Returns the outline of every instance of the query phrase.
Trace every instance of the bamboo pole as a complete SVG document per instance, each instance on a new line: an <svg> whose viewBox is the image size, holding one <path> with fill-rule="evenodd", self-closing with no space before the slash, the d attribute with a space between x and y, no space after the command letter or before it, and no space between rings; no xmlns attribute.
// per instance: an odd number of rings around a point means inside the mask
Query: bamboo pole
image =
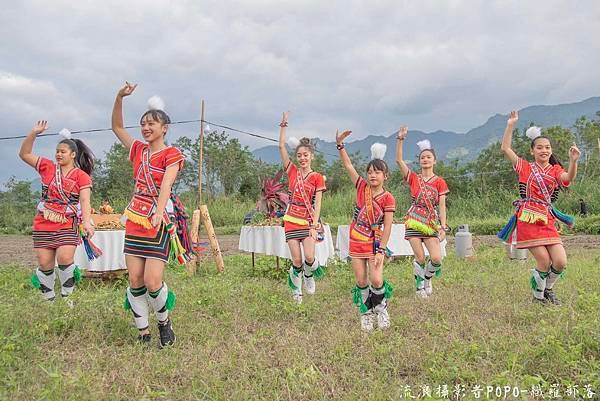
<svg viewBox="0 0 600 401"><path fill-rule="evenodd" d="M204 129L205 107L205 103L203 99L201 102L201 122L200 126L199 149L198 174L198 183L197 206L198 211L202 202L202 184L203 162L203 149Z"/></svg>
<svg viewBox="0 0 600 401"><path fill-rule="evenodd" d="M198 183L197 206L196 210L194 212L194 216L197 216L197 224L195 228L196 237L197 239L196 243L199 243L199 238L200 222L202 218L200 210L200 206L202 205L202 189L203 167L203 149L204 129L205 107L205 103L203 98L201 104L201 120L200 125L199 148L198 171ZM195 265L194 272L199 268L200 264L200 255L196 255Z"/></svg>
<svg viewBox="0 0 600 401"><path fill-rule="evenodd" d="M203 148L204 128L205 106L204 99L201 102L201 117L199 139L198 175L198 189L196 201L196 208L193 214L190 236L192 243L197 245L199 243L200 235L199 235L201 215L200 210L200 206L202 202L202 185L203 163ZM195 274L199 267L200 263L200 259L199 255L195 255L186 266L186 272L190 275Z"/></svg>
<svg viewBox="0 0 600 401"><path fill-rule="evenodd" d="M195 209L192 216L192 221L190 233L190 238L194 248L197 248L200 241L199 235L200 223L200 209ZM185 269L188 275L191 276L195 274L199 266L200 255L198 254L193 256L191 260L186 265Z"/></svg>
<svg viewBox="0 0 600 401"><path fill-rule="evenodd" d="M203 162L203 151L205 108L205 103L202 99L201 106L201 118L199 144L198 178L197 208L194 212L192 222L192 232L191 236L196 245L199 241L200 222L204 225L216 264L219 272L224 272L224 263L219 245L209 213L207 206L202 203L202 184ZM195 267L188 272L191 274L195 273L199 267L200 261L199 255L196 255Z"/></svg>
<svg viewBox="0 0 600 401"><path fill-rule="evenodd" d="M205 205L200 205L201 220L203 223L207 233L208 238L219 273L224 271L224 263L220 247L215 234L211 219L210 218L207 206Z"/></svg>

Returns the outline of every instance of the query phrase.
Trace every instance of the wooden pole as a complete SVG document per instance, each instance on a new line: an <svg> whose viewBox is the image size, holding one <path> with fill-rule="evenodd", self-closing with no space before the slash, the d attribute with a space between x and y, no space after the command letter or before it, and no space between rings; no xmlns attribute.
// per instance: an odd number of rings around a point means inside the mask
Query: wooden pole
<svg viewBox="0 0 600 401"><path fill-rule="evenodd" d="M220 247L215 234L211 219L210 218L207 206L205 205L200 205L201 220L203 223L207 233L208 238L219 273L224 271L224 263Z"/></svg>
<svg viewBox="0 0 600 401"><path fill-rule="evenodd" d="M195 243L198 244L200 236L199 234L201 217L200 208L202 201L202 189L203 167L203 147L204 129L205 107L205 103L202 98L201 105L201 116L199 140L198 176L198 181L197 206L196 210L194 211L192 223L192 242L196 237ZM194 267L189 269L187 273L192 274L198 270L200 263L200 255L196 255L195 261L190 262L194 262ZM196 220L196 225L193 224Z"/></svg>
<svg viewBox="0 0 600 401"><path fill-rule="evenodd" d="M204 129L205 107L205 103L203 99L201 102L201 122L200 126L199 149L198 174L198 184L197 207L198 211L202 203L202 184L203 162L203 147Z"/></svg>
<svg viewBox="0 0 600 401"><path fill-rule="evenodd" d="M203 149L205 109L205 103L203 99L201 102L201 118L199 144L198 173L197 209L193 212L191 240L197 244L199 243L199 238L200 222L204 225L217 267L219 272L224 272L224 263L219 245L209 213L207 206L202 203L202 189L203 167ZM200 261L199 255L196 255L195 268L187 267L188 274L192 274L196 272L199 267Z"/></svg>
<svg viewBox="0 0 600 401"><path fill-rule="evenodd" d="M200 237L199 239L200 219L200 210L196 209L193 213L190 234L190 238L194 248L199 247ZM199 266L200 256L198 253L197 255L193 256L189 263L187 263L185 269L188 275L191 276L195 274Z"/></svg>

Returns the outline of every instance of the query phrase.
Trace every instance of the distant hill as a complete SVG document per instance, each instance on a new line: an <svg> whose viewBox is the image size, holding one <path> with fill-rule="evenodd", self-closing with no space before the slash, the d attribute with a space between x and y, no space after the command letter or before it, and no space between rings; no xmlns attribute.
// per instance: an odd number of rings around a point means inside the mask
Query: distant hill
<svg viewBox="0 0 600 401"><path fill-rule="evenodd" d="M417 153L416 143L423 139L429 139L432 143L439 158L446 159L459 158L469 160L475 158L479 152L490 144L500 140L506 125L507 114L496 114L488 119L483 125L472 129L465 133L458 133L450 131L437 131L428 133L420 131L410 131L405 146L406 159L410 159L412 155ZM533 123L542 127L556 126L571 127L579 117L584 116L591 118L596 117L596 112L600 111L600 97L593 97L580 102L556 105L544 105L530 106L519 110L519 121L517 127L521 130ZM358 151L365 156L370 155L370 147L373 142L379 142L387 144L386 160L390 163L394 161L395 134L388 137L380 136L371 136L355 141L346 144L346 149L351 153ZM252 151L255 157L269 163L279 163L279 155L277 146L267 146ZM328 161L332 161L337 153L334 142L329 142L316 139L317 149L329 155L325 156Z"/></svg>

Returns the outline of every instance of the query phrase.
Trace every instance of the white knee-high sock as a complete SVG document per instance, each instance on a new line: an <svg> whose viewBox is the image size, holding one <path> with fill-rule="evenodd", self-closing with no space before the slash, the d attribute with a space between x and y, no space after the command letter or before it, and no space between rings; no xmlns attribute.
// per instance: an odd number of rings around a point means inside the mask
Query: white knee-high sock
<svg viewBox="0 0 600 401"><path fill-rule="evenodd" d="M162 286L157 290L152 292L148 291L148 300L154 311L160 324L166 322L169 316L169 310L173 309L175 302L175 296L173 292L168 289L167 285L163 282Z"/></svg>
<svg viewBox="0 0 600 401"><path fill-rule="evenodd" d="M34 273L32 280L32 284L41 291L43 299L50 301L54 299L56 295L54 289L55 280L56 276L54 269L50 270L42 270L39 268L37 268Z"/></svg>
<svg viewBox="0 0 600 401"><path fill-rule="evenodd" d="M414 273L416 288L416 290L419 291L424 289L425 271L425 267L420 264L415 260L413 261Z"/></svg>
<svg viewBox="0 0 600 401"><path fill-rule="evenodd" d="M543 300L544 298L544 291L546 288L548 272L541 272L536 269L531 269L531 273L530 284L532 288L533 294L536 299Z"/></svg>
<svg viewBox="0 0 600 401"><path fill-rule="evenodd" d="M75 287L75 283L79 281L80 276L79 269L75 264L63 265L58 264L58 273L61 285L61 295L64 297L71 295Z"/></svg>
<svg viewBox="0 0 600 401"><path fill-rule="evenodd" d="M137 328L140 330L144 330L148 328L149 308L147 298L147 290L145 286L138 288L134 288L128 287L126 291L127 300L126 309L131 309L134 316L134 320Z"/></svg>
<svg viewBox="0 0 600 401"><path fill-rule="evenodd" d="M547 278L546 279L546 289L551 290L558 279L562 273L555 270L553 266L551 266L551 268Z"/></svg>

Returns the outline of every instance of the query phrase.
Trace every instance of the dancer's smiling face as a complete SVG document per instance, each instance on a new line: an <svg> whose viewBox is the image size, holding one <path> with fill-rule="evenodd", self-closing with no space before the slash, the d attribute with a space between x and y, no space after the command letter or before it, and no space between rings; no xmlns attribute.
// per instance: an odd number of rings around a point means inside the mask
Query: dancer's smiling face
<svg viewBox="0 0 600 401"><path fill-rule="evenodd" d="M162 139L167 132L168 128L168 122L162 120L158 114L150 112L146 112L142 117L140 121L141 129L141 133L144 139L148 142L153 142L157 140Z"/></svg>
<svg viewBox="0 0 600 401"><path fill-rule="evenodd" d="M299 146L297 149L296 153L296 157L299 164L302 168L310 168L313 158L313 154L311 150L307 147L305 146Z"/></svg>
<svg viewBox="0 0 600 401"><path fill-rule="evenodd" d="M531 148L531 154L533 155L536 162L544 164L549 163L550 158L552 154L552 148L551 143L549 139L545 137L539 137L532 141Z"/></svg>

